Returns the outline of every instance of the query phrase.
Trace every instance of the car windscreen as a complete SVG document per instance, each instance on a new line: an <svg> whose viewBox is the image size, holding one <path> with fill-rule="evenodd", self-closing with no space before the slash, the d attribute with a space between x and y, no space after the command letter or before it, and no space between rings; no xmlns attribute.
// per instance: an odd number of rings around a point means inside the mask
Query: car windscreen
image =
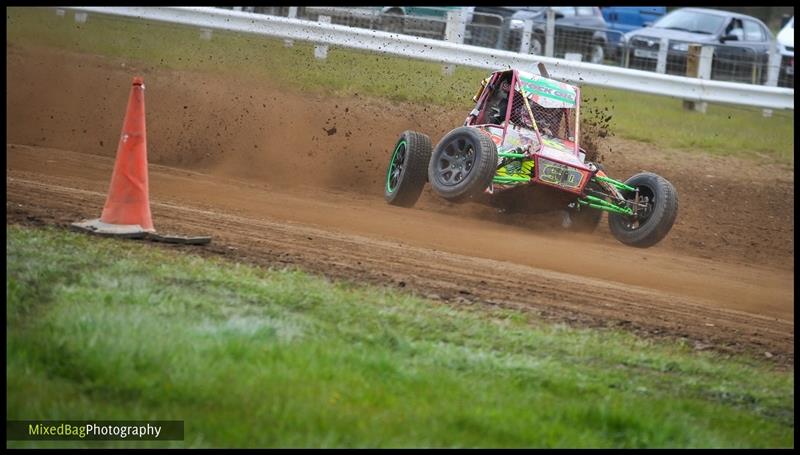
<svg viewBox="0 0 800 455"><path fill-rule="evenodd" d="M593 7L552 7L552 9L559 13L563 14L565 17L580 16L593 16L595 13Z"/></svg>
<svg viewBox="0 0 800 455"><path fill-rule="evenodd" d="M724 16L697 11L683 10L677 10L666 15L653 24L653 27L660 28L680 30L694 33L715 34L722 26L726 19Z"/></svg>

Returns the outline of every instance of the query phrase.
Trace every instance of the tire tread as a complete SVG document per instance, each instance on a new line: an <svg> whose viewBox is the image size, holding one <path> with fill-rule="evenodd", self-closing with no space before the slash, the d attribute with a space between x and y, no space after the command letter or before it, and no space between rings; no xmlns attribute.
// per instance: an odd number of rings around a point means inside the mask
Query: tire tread
<svg viewBox="0 0 800 455"><path fill-rule="evenodd" d="M496 171L497 161L497 151L495 143L486 135L471 127L459 127L446 134L437 145L429 164L428 173L428 179L437 195L451 202L459 202L479 193L488 187ZM481 150L476 160L476 167L471 171L470 180L466 185L454 187L442 187L436 184L433 157L437 156L444 144L450 141L452 137L461 134L472 135L478 142Z"/></svg>
<svg viewBox="0 0 800 455"><path fill-rule="evenodd" d="M426 135L412 130L407 130L402 133L399 141L405 139L406 143L406 167L394 192L389 194L384 186L385 199L389 204L408 208L413 207L420 197L427 179L427 173L432 147L431 139Z"/></svg>
<svg viewBox="0 0 800 455"><path fill-rule="evenodd" d="M616 239L627 245L642 248L650 247L661 241L670 231L677 217L678 209L678 203L677 192L671 183L659 175L652 173L642 173L632 176L625 183L635 187L634 179L646 179L652 181L657 192L656 197L663 199L664 203L657 208L658 212L650 216L658 216L657 223L632 231L627 231L621 226L624 221L623 215L609 214L609 228Z"/></svg>

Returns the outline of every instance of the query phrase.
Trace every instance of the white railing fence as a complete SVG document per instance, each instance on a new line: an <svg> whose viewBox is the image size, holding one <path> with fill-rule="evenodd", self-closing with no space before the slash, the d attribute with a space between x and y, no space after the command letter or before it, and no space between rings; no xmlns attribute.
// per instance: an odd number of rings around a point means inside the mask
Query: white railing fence
<svg viewBox="0 0 800 455"><path fill-rule="evenodd" d="M708 80L649 72L618 67L497 50L445 41L305 20L206 7L61 7L81 13L97 13L194 26L200 29L215 29L255 34L285 39L311 42L318 46L338 46L436 62L447 65L459 65L490 70L513 67L536 71L536 66L540 61L546 65L551 77L574 83L605 87L673 97L689 101L734 104L770 109L794 109L793 89Z"/></svg>

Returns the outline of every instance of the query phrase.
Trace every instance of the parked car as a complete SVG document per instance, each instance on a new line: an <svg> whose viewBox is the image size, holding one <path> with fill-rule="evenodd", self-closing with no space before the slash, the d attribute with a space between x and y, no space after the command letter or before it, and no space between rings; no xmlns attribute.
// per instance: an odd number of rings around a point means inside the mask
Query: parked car
<svg viewBox="0 0 800 455"><path fill-rule="evenodd" d="M779 77L779 85L793 88L794 62L793 42L794 40L794 30L793 26L794 20L794 16L792 16L779 32L777 36L778 49L781 55L781 67Z"/></svg>
<svg viewBox="0 0 800 455"><path fill-rule="evenodd" d="M509 45L509 41L511 17L519 10L525 9L525 7L510 7L496 6L480 5L475 7L474 11L476 14L474 21L480 20L480 16L489 17L494 17L499 23L499 32L494 43L486 43L476 44L499 49L512 49ZM519 48L519 40L516 46L513 50L518 52Z"/></svg>
<svg viewBox="0 0 800 455"><path fill-rule="evenodd" d="M460 7L405 6L406 7L394 6L390 7L373 7L380 10L382 21L382 29L388 31L406 33L409 29L424 30L432 29L437 27L430 27L431 19L437 19L441 20L440 27L444 27L444 21L446 20L448 12L462 8ZM471 22L474 7L465 7L467 16L467 23Z"/></svg>
<svg viewBox="0 0 800 455"><path fill-rule="evenodd" d="M606 6L600 8L605 21L609 29L626 33L652 24L666 14L666 7L652 6L647 6L637 7L633 6L613 7Z"/></svg>
<svg viewBox="0 0 800 455"><path fill-rule="evenodd" d="M359 7L323 6L315 7L304 7L305 16L313 20L320 15L330 16L333 24L346 25L380 30L395 33L399 33L440 39L444 35L448 12L461 9L465 10L467 23L471 23L474 7L395 6Z"/></svg>
<svg viewBox="0 0 800 455"><path fill-rule="evenodd" d="M605 58L606 45L609 40L606 33L607 25L598 7L584 7L557 6L552 8L555 12L555 24L554 57L563 57L567 53L578 53L582 55L582 60L594 63L602 63ZM512 50L518 50L521 42L525 21L529 20L533 22L533 29L531 39L530 53L538 55L545 55L546 20L548 7L528 7L519 9L511 16L509 44L508 48Z"/></svg>
<svg viewBox="0 0 800 455"><path fill-rule="evenodd" d="M660 6L630 6L614 7L609 6L600 8L608 28L617 33L608 33L608 51L617 56L622 51L622 35L628 32L651 25L658 19L666 14L666 7Z"/></svg>
<svg viewBox="0 0 800 455"><path fill-rule="evenodd" d="M480 11L475 7L443 7L414 6L410 7L376 7L372 9L380 10L381 21L381 29L388 31L438 38L445 34L447 16L449 12L460 9L464 10L465 14L466 27L464 37L465 44L495 48L502 43L501 39L504 19L502 15L490 12Z"/></svg>
<svg viewBox="0 0 800 455"><path fill-rule="evenodd" d="M624 38L628 46L629 67L654 71L657 63L660 40L666 37L669 41L666 72L672 74L685 75L687 55L689 43L715 46L711 78L717 80L724 80L762 84L766 79L766 66L772 39L772 34L763 22L753 17L733 12L699 8L681 8L667 14L650 26L627 33Z"/></svg>

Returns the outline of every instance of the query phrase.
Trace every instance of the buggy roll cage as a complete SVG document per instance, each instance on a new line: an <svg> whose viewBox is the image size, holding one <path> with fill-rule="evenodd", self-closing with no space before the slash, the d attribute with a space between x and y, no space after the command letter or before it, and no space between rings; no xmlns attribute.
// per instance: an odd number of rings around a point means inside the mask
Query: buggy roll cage
<svg viewBox="0 0 800 455"><path fill-rule="evenodd" d="M514 107L515 97L521 97L525 115L530 119L533 134L535 134L540 149L543 143L543 135L531 105L534 101L530 100L528 94L523 91L519 71L515 69L507 70L497 71L482 81L478 90L471 100L477 103L465 122L465 126L487 125L503 129L502 139L505 143L508 127L513 123L511 118ZM501 88L502 80L508 77L510 72L511 77L509 83L509 92L507 98L506 111L500 124L485 122L491 102L489 98L494 96ZM579 144L580 88L574 87L576 95L575 106L574 141L570 141L573 146L573 153L578 157L581 150ZM547 109L560 109L559 117L568 122L570 117L566 107L556 108L541 107ZM540 63L539 68L544 78L549 76ZM562 140L566 139L552 135L556 139Z"/></svg>

